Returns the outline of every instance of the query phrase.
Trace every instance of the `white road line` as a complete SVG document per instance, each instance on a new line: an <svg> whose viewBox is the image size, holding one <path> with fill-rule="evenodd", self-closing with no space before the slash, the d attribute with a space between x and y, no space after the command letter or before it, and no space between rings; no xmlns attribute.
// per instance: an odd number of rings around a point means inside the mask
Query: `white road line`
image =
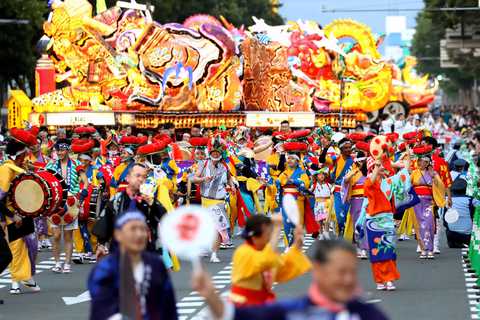
<svg viewBox="0 0 480 320"><path fill-rule="evenodd" d="M219 275L217 276L213 276L212 279L231 279L231 276L225 275Z"/></svg>
<svg viewBox="0 0 480 320"><path fill-rule="evenodd" d="M202 297L198 296L199 297L185 297L181 299L182 303L184 301L204 301L206 300Z"/></svg>
<svg viewBox="0 0 480 320"><path fill-rule="evenodd" d="M229 284L232 282L229 280L213 280L212 282L215 284Z"/></svg>
<svg viewBox="0 0 480 320"><path fill-rule="evenodd" d="M205 303L203 302L178 302L180 303L176 303L177 308L190 307L199 307L203 305Z"/></svg>
<svg viewBox="0 0 480 320"><path fill-rule="evenodd" d="M177 309L177 313L180 314L190 314L194 313L197 309Z"/></svg>
<svg viewBox="0 0 480 320"><path fill-rule="evenodd" d="M52 268L51 265L36 265L36 269L46 269L50 270Z"/></svg>
<svg viewBox="0 0 480 320"><path fill-rule="evenodd" d="M221 274L231 274L231 270L222 270L217 273Z"/></svg>
<svg viewBox="0 0 480 320"><path fill-rule="evenodd" d="M11 284L11 279L1 279L0 277L0 283Z"/></svg>

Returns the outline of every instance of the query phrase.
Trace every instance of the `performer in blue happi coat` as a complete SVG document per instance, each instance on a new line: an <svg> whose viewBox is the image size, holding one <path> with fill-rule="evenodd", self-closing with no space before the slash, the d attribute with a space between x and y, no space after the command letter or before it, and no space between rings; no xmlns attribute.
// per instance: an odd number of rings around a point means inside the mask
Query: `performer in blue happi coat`
<svg viewBox="0 0 480 320"><path fill-rule="evenodd" d="M340 150L340 154L331 156L327 155L328 148L325 148L320 157L318 162L331 166L331 181L334 185L334 207L338 228L339 235L343 237L343 232L345 227L346 217L349 210L349 203L344 203L341 194L341 188L342 182L345 176L351 169L354 162L351 156L352 150L352 142L348 138L344 138L339 141L338 146Z"/></svg>
<svg viewBox="0 0 480 320"><path fill-rule="evenodd" d="M159 255L145 251L147 245L149 233L145 215L139 211L129 211L117 217L115 224L114 236L119 245L117 249L98 263L89 276L88 287L91 297L90 319L100 320L105 319L129 319L156 320L177 319L176 303L173 286L168 273Z"/></svg>

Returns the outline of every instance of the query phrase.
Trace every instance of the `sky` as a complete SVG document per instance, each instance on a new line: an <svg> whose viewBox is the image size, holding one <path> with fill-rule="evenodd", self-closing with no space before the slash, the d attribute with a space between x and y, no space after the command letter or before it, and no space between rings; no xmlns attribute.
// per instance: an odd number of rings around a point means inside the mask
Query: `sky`
<svg viewBox="0 0 480 320"><path fill-rule="evenodd" d="M388 16L402 15L407 16L407 27L414 28L415 24L416 11L399 11L399 9L419 9L423 8L423 0L327 0L280 0L282 6L279 13L288 20L295 20L299 19L308 20L314 20L324 26L335 19L346 18L357 20L370 26L373 32L377 34L385 33L385 17ZM355 9L387 9L390 11L384 12L322 12L322 8L329 10L338 9L336 10Z"/></svg>

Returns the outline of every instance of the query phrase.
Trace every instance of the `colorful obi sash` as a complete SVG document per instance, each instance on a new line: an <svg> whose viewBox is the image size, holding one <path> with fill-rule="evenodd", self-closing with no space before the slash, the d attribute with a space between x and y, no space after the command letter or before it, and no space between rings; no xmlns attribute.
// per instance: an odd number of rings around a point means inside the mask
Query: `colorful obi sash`
<svg viewBox="0 0 480 320"><path fill-rule="evenodd" d="M358 184L352 187L352 192L351 197L364 197L364 185L362 184Z"/></svg>
<svg viewBox="0 0 480 320"><path fill-rule="evenodd" d="M295 196L298 196L300 193L297 188L296 186L292 185L285 185L283 188L283 193L286 194L291 194Z"/></svg>
<svg viewBox="0 0 480 320"><path fill-rule="evenodd" d="M254 305L258 305L266 303L275 300L276 296L272 291L265 289L257 290L240 287L236 285L232 285L231 290L231 294L230 298L233 303L237 306Z"/></svg>
<svg viewBox="0 0 480 320"><path fill-rule="evenodd" d="M432 187L430 186L424 185L420 185L418 186L414 186L414 189L418 196L431 196L433 195L432 191Z"/></svg>

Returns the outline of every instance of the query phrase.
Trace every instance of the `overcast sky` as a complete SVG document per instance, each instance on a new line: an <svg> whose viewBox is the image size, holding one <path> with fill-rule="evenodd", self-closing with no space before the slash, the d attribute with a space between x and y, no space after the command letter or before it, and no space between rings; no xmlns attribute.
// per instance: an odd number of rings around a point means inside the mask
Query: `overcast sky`
<svg viewBox="0 0 480 320"><path fill-rule="evenodd" d="M335 19L344 18L349 18L357 20L370 26L373 32L378 34L385 32L385 17L391 15L403 15L407 16L407 26L411 28L415 27L415 21L416 11L399 11L399 9L419 9L423 8L423 0L338 0L334 1L330 0L280 0L283 5L280 9L280 14L288 20L295 20L299 19L310 20L314 20L323 25L327 24ZM337 9L389 9L389 12L330 12L322 13L322 7L328 10Z"/></svg>

